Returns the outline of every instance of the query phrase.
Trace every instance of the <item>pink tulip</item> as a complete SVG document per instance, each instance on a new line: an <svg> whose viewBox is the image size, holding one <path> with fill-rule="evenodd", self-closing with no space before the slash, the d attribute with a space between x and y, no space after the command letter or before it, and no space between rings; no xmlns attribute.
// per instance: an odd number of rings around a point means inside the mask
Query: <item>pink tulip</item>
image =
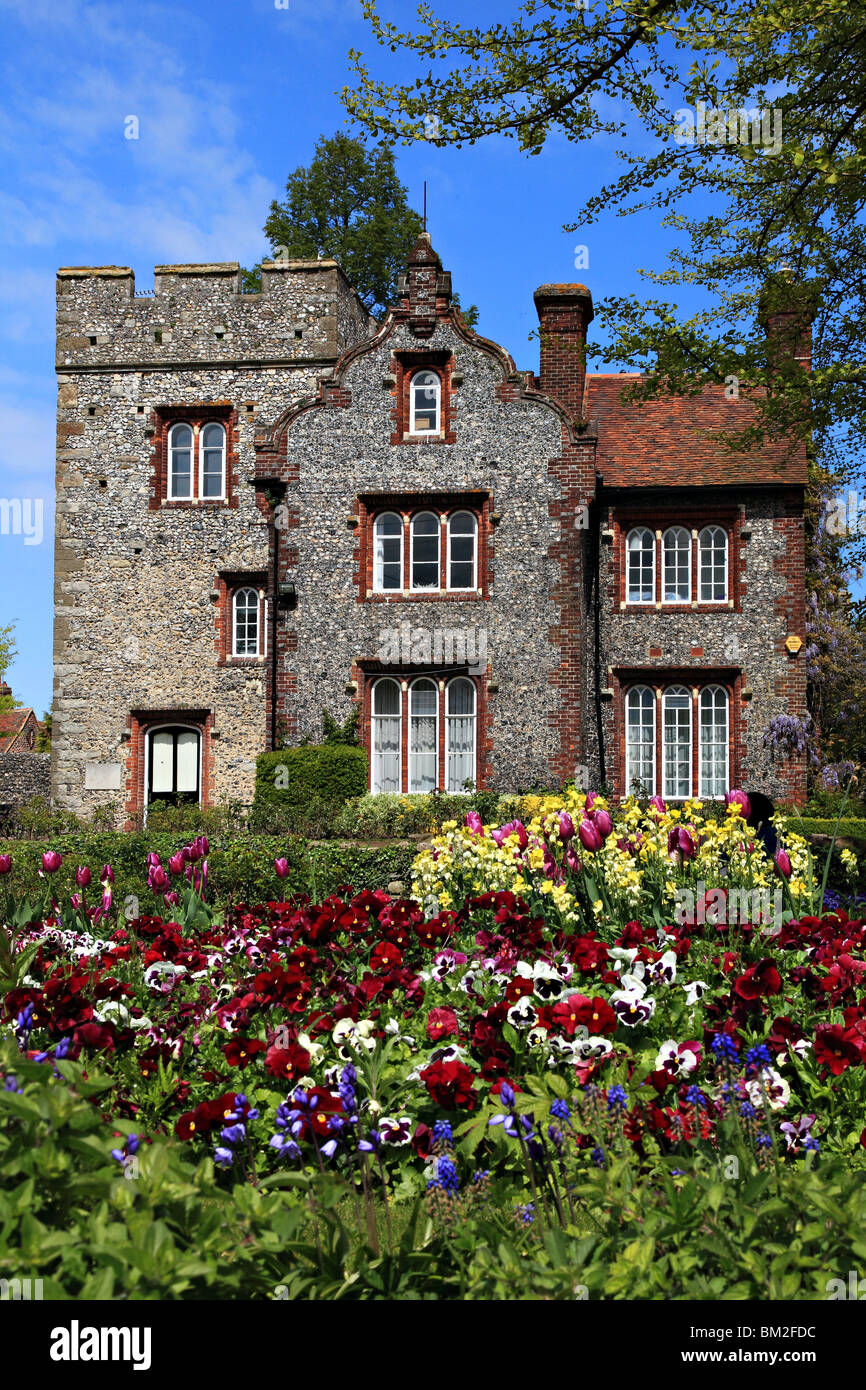
<svg viewBox="0 0 866 1390"><path fill-rule="evenodd" d="M666 803L661 795L657 794L650 798L648 805L656 810L661 814L666 814Z"/></svg>
<svg viewBox="0 0 866 1390"><path fill-rule="evenodd" d="M570 872L575 873L580 872L582 866L578 857L575 853L573 847L569 844L566 849L565 857L566 863Z"/></svg>
<svg viewBox="0 0 866 1390"><path fill-rule="evenodd" d="M148 868L161 865L161 860L158 853L152 851L147 854L146 861Z"/></svg>
<svg viewBox="0 0 866 1390"><path fill-rule="evenodd" d="M584 849L590 852L596 852L602 848L603 838L593 822L585 818L581 823L578 832L580 841Z"/></svg>
<svg viewBox="0 0 866 1390"><path fill-rule="evenodd" d="M596 828L605 840L612 832L613 826L612 818L606 810L601 809L593 813L592 819Z"/></svg>
<svg viewBox="0 0 866 1390"><path fill-rule="evenodd" d="M171 856L168 862L171 874L178 875L183 873L185 863L182 852L178 852Z"/></svg>
<svg viewBox="0 0 866 1390"><path fill-rule="evenodd" d="M287 877L289 873L289 862L284 858L278 858L274 860L274 868L277 875L281 880Z"/></svg>
<svg viewBox="0 0 866 1390"><path fill-rule="evenodd" d="M525 828L518 819L508 823L497 830L491 832L492 837L499 847L512 834L516 834L518 839L518 845L521 850L525 849L528 843L528 837Z"/></svg>
<svg viewBox="0 0 866 1390"><path fill-rule="evenodd" d="M10 854L2 854L0 857L0 875L5 875L11 871L12 863L12 859Z"/></svg>
<svg viewBox="0 0 866 1390"><path fill-rule="evenodd" d="M77 868L75 879L77 887L84 889L91 883L91 872L87 866Z"/></svg>
<svg viewBox="0 0 866 1390"><path fill-rule="evenodd" d="M151 868L148 878L149 887L156 893L162 892L168 887L170 880L161 865L154 865Z"/></svg>
<svg viewBox="0 0 866 1390"><path fill-rule="evenodd" d="M750 800L747 794L741 790L735 789L725 794L725 804L726 808L732 805L738 806L743 817L746 821L751 813L751 805Z"/></svg>
<svg viewBox="0 0 866 1390"><path fill-rule="evenodd" d="M176 891L172 890L164 894L164 901L167 906L177 906L179 903L179 897Z"/></svg>
<svg viewBox="0 0 866 1390"><path fill-rule="evenodd" d="M103 868L100 878L100 883L104 885L107 884L113 884L115 880L113 869L108 863Z"/></svg>
<svg viewBox="0 0 866 1390"><path fill-rule="evenodd" d="M465 817L464 826L474 833L478 834L483 833L483 823L479 814L474 811L470 811Z"/></svg>
<svg viewBox="0 0 866 1390"><path fill-rule="evenodd" d="M566 843L573 838L575 831L573 820L567 811L561 811L559 814L559 837L562 842Z"/></svg>
<svg viewBox="0 0 866 1390"><path fill-rule="evenodd" d="M792 872L791 862L788 853L781 848L777 850L774 861L777 872L785 879L790 879Z"/></svg>
<svg viewBox="0 0 866 1390"><path fill-rule="evenodd" d="M42 858L42 864L43 870L47 873L54 873L60 868L62 861L62 857L57 851L48 851L43 853Z"/></svg>
<svg viewBox="0 0 866 1390"><path fill-rule="evenodd" d="M587 793L585 799L585 810L587 813L591 812L595 802L598 798L598 794L592 793Z"/></svg>

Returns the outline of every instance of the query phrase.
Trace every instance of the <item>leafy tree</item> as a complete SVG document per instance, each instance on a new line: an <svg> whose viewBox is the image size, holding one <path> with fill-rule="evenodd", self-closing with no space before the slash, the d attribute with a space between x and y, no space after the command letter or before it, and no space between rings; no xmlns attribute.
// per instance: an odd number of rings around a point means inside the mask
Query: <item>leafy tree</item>
<svg viewBox="0 0 866 1390"><path fill-rule="evenodd" d="M6 671L13 663L17 653L14 641L14 626L10 625L0 628L0 685L4 680ZM0 711L7 710L20 707L21 702L17 700L11 695L0 695Z"/></svg>
<svg viewBox="0 0 866 1390"><path fill-rule="evenodd" d="M353 746L358 746L358 727L360 711L358 706L354 706L342 725L337 722L327 709L323 709L323 736L322 743L327 744L339 744Z"/></svg>
<svg viewBox="0 0 866 1390"><path fill-rule="evenodd" d="M45 710L43 714L36 740L36 751L41 752L51 752L53 715L51 710Z"/></svg>
<svg viewBox="0 0 866 1390"><path fill-rule="evenodd" d="M864 408L866 345L866 239L862 218L866 197L866 23L862 6L832 0L803 7L790 0L727 0L622 0L608 5L564 0L526 0L493 27L467 26L439 18L428 4L420 7L417 32L380 20L375 0L364 0L364 12L380 45L421 63L422 76L396 85L373 79L360 52L350 54L358 81L343 97L353 119L386 139L464 145L494 134L517 139L528 154L538 154L554 129L579 142L604 131L626 138L626 121L610 118L611 99L636 118L650 137L648 153L623 152L624 176L591 196L571 229L614 207L622 214L655 207L681 236L665 270L642 272L660 286L701 287L706 307L686 319L666 300L609 299L597 306L597 321L606 329L603 357L635 364L646 374L632 393L638 397L700 390L707 381L731 379L756 402L754 425L726 437L733 448L748 449L768 438L806 438L810 430L853 421ZM769 287L775 310L789 313L790 344L814 311L814 372L774 359L761 320ZM698 102L709 112L735 113L733 127L716 119L699 131ZM843 475L851 479L862 470L862 455L850 452ZM744 111L765 111L765 125L743 124Z"/></svg>
<svg viewBox="0 0 866 1390"><path fill-rule="evenodd" d="M369 151L360 141L338 131L332 138L321 137L309 167L299 166L288 176L285 201L273 201L264 229L273 255L288 259L335 258L371 312L380 313L396 298L397 277L404 271L408 255L422 228L422 218L408 205L407 190L397 177L392 149L383 146ZM247 273L247 288L255 287Z"/></svg>

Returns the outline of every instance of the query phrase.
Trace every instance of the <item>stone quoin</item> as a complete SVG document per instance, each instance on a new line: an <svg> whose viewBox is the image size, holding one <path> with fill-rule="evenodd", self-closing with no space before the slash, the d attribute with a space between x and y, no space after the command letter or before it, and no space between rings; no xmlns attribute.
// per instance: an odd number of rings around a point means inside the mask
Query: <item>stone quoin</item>
<svg viewBox="0 0 866 1390"><path fill-rule="evenodd" d="M582 350L593 314L591 293L583 285L551 284L536 290L541 370L519 372L507 351L467 328L452 302L451 279L424 232L410 255L397 300L381 324L371 318L335 261L264 261L259 294L242 294L238 264L158 266L153 294L135 294L133 271L120 267L61 268L57 276L58 413L52 793L60 805L85 814L113 804L120 824L139 815L152 798L251 801L258 752L321 736L323 708L342 721L357 703L375 790L514 790L566 781L677 797L715 795L735 784L798 800L805 795L805 761L772 759L762 736L775 715L805 715L805 666L787 639L804 633L804 449L772 444L744 456L725 449L716 434L746 425L753 408L718 385L695 396L634 405L621 399L634 376L587 374Z"/></svg>

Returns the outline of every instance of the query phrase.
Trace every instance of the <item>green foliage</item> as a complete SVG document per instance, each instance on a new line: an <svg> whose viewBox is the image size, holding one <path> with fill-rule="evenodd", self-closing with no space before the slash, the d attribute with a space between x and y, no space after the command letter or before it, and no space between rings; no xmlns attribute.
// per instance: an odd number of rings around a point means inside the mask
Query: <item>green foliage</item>
<svg viewBox="0 0 866 1390"><path fill-rule="evenodd" d="M246 834L215 836L211 841L207 898L222 908L234 903L262 904L279 895L273 865L275 858L286 857L291 869L282 891L327 895L341 884L351 883L359 890L380 888L393 879L408 882L417 847L412 843L374 848L334 843L312 845L297 837ZM37 902L43 899L47 881L39 876L43 851L56 848L63 856L63 866L49 879L53 893L66 898L75 891L75 869L80 865L90 868L94 884L87 892L87 902L98 903L100 874L104 864L110 863L115 873L114 900L122 915L130 899L138 903L142 912L164 909L147 887L146 854L153 849L164 863L190 840L190 835L155 833L149 829L145 832L74 832L42 841L0 841L0 852L12 855L12 871L0 884L21 899ZM130 903L129 916L136 915Z"/></svg>
<svg viewBox="0 0 866 1390"><path fill-rule="evenodd" d="M218 1180L209 1157L193 1163L177 1142L160 1138L142 1146L127 1174L110 1153L122 1144L131 1122L107 1122L93 1101L109 1091L113 1082L68 1061L56 1067L25 1061L8 1045L0 1056L0 1071L14 1077L22 1091L0 1089L0 1279L41 1279L44 1299L245 1299L270 1296L279 1280L282 1247L300 1222L295 1199L285 1192L263 1193L241 1183L233 1188Z"/></svg>
<svg viewBox="0 0 866 1390"><path fill-rule="evenodd" d="M14 625L11 624L0 628L0 682L2 682L8 668L14 661L17 651L14 641ZM0 695L0 711L6 711L20 706L20 702L11 695Z"/></svg>
<svg viewBox="0 0 866 1390"><path fill-rule="evenodd" d="M254 807L258 810L269 807L302 808L315 796L335 807L364 792L368 783L368 762L366 750L355 745L334 742L325 744L283 749L259 755L257 762Z"/></svg>
<svg viewBox="0 0 866 1390"><path fill-rule="evenodd" d="M408 255L421 230L423 221L407 202L407 190L397 177L392 150L384 146L368 151L360 141L340 132L329 138L320 138L310 167L298 166L288 177L284 202L274 201L264 227L273 255L288 259L315 259L320 256L334 258L371 312L381 312L396 299L396 278L404 272Z"/></svg>
<svg viewBox="0 0 866 1390"><path fill-rule="evenodd" d="M361 708L355 704L343 724L338 724L327 709L323 709L323 744L358 746L358 727Z"/></svg>

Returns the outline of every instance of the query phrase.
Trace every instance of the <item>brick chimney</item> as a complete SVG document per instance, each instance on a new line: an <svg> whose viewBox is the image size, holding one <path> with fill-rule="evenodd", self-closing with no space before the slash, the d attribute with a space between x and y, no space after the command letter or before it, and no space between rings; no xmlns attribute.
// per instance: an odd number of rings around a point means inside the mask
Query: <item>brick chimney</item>
<svg viewBox="0 0 866 1390"><path fill-rule="evenodd" d="M5 680L0 680L0 698L11 697L12 693L11 687L7 683Z"/></svg>
<svg viewBox="0 0 866 1390"><path fill-rule="evenodd" d="M811 371L812 341L811 326L818 308L818 296L814 282L796 282L789 267L784 268L768 279L760 298L758 310L758 321L764 327L769 343L770 364L782 367L784 363L794 361L806 371Z"/></svg>
<svg viewBox="0 0 866 1390"><path fill-rule="evenodd" d="M574 419L582 416L586 367L584 351L588 327L594 316L590 290L582 284L545 284L533 293L540 324L540 371L538 381L541 391L557 399Z"/></svg>

